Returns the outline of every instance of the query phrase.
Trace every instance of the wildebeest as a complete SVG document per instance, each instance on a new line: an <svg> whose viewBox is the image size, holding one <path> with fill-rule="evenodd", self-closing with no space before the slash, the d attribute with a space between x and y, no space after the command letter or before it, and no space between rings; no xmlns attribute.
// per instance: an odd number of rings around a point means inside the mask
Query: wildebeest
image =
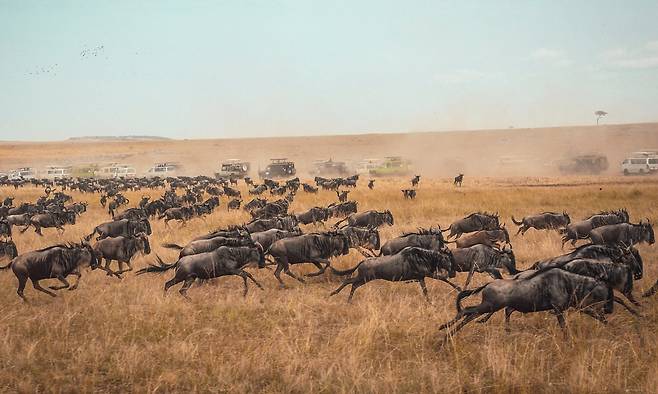
<svg viewBox="0 0 658 394"><path fill-rule="evenodd" d="M239 210L242 202L242 200L238 199L231 199L227 204L227 209L228 211L233 210Z"/></svg>
<svg viewBox="0 0 658 394"><path fill-rule="evenodd" d="M330 214L328 208L318 207L317 206L309 209L308 211L295 215L299 223L304 224L311 224L322 223L328 219Z"/></svg>
<svg viewBox="0 0 658 394"><path fill-rule="evenodd" d="M263 207L267 204L267 200L262 198L254 198L245 204L244 203L243 209L249 212L251 212L257 209L259 209Z"/></svg>
<svg viewBox="0 0 658 394"><path fill-rule="evenodd" d="M454 177L453 185L461 187L463 182L464 174L460 173L458 176Z"/></svg>
<svg viewBox="0 0 658 394"><path fill-rule="evenodd" d="M441 232L451 231L447 239L454 237L459 238L464 233L468 233L483 230L494 230L500 227L499 223L498 214L492 214L484 212L477 212L469 215L464 218L454 222L446 229Z"/></svg>
<svg viewBox="0 0 658 394"><path fill-rule="evenodd" d="M185 282L179 292L184 297L189 299L186 293L196 279L208 279L230 275L240 276L244 282L244 288L243 297L248 293L247 279L251 280L262 290L261 285L244 269L248 264L256 262L259 268L265 267L264 253L259 244L253 246L239 247L231 247L223 246L211 252L185 256L170 264L163 263L161 259L156 256L159 265L152 265L137 272L137 276L149 272L164 272L175 267L175 276L164 284L164 291L181 282Z"/></svg>
<svg viewBox="0 0 658 394"><path fill-rule="evenodd" d="M613 312L613 302L617 302L631 310L622 300L614 297L613 289L604 283L593 278L576 274L560 269L551 269L531 278L519 280L515 279L499 279L474 289L461 291L456 299L457 314L455 318L442 326L438 329L448 329L446 339L480 316L486 314L490 316L505 307L506 326L509 322L509 317L513 311L527 313L545 311L552 311L555 315L561 328L565 328L564 312L573 307L586 314L602 322L606 322L605 315ZM461 304L461 299L482 292L482 300L480 304L462 309ZM454 329L449 330L456 322L460 322Z"/></svg>
<svg viewBox="0 0 658 394"><path fill-rule="evenodd" d="M417 193L415 189L402 189L403 197L406 199L415 199Z"/></svg>
<svg viewBox="0 0 658 394"><path fill-rule="evenodd" d="M637 243L646 242L649 244L655 244L655 237L652 225L648 221L637 224L627 223L622 223L611 225L607 225L596 228L589 232L589 236L593 244L605 244L609 245L614 244L629 245L633 245Z"/></svg>
<svg viewBox="0 0 658 394"><path fill-rule="evenodd" d="M350 240L351 247L355 247L362 254L366 257L374 257L374 250L380 250L380 236L378 230L373 227L364 228L362 227L346 226L339 229L338 232L347 236ZM366 254L361 248L365 249L370 252L370 254Z"/></svg>
<svg viewBox="0 0 658 394"><path fill-rule="evenodd" d="M151 235L152 231L149 221L145 219L137 221L126 219L106 222L95 227L93 232L85 237L87 241L91 239L94 234L98 234L97 240L109 237L116 237L120 236L127 237L131 237L141 232Z"/></svg>
<svg viewBox="0 0 658 394"><path fill-rule="evenodd" d="M554 212L543 212L541 214L523 217L522 221L516 221L513 215L511 218L514 223L519 226L518 230L516 234L524 235L530 228L534 228L538 230L554 230L563 228L570 224L570 217L565 211L562 214Z"/></svg>
<svg viewBox="0 0 658 394"><path fill-rule="evenodd" d="M247 231L251 233L256 232L260 232L268 230L273 228L277 228L282 230L293 231L297 226L297 220L295 216L283 216L279 217L275 217L270 219L256 219L244 225L244 227Z"/></svg>
<svg viewBox="0 0 658 394"><path fill-rule="evenodd" d="M243 246L253 246L254 243L250 237L245 236L234 238L229 238L220 236L206 239L194 240L183 246L172 243L165 243L161 245L165 248L180 250L179 258L190 255L210 252L224 246L236 247Z"/></svg>
<svg viewBox="0 0 658 394"><path fill-rule="evenodd" d="M39 281L45 279L55 278L62 282L62 286L48 286L53 290L59 290L65 288L72 290L77 289L81 275L80 269L86 266L90 266L92 270L98 267L98 261L92 248L87 242L76 244L56 245L46 248L22 254L12 260L8 265L0 267L1 270L11 267L18 280L17 294L25 301L27 300L23 293L27 280L30 279L35 289L55 298L56 294L41 287ZM77 279L74 285L70 286L66 279L70 275L75 275Z"/></svg>
<svg viewBox="0 0 658 394"><path fill-rule="evenodd" d="M0 259L5 258L9 258L7 259L11 260L18 256L18 253L17 248L15 244L12 240L9 240L5 241L0 241Z"/></svg>
<svg viewBox="0 0 658 394"><path fill-rule="evenodd" d="M403 249L407 247L417 247L425 249L437 251L441 250L446 246L440 229L426 229L420 228L414 233L406 233L399 237L387 241L381 248L380 255L391 255L399 253Z"/></svg>
<svg viewBox="0 0 658 394"><path fill-rule="evenodd" d="M2 218L4 219L0 219L0 236L1 236L5 238L11 238L12 236L11 225L8 220L9 219ZM11 215L7 217L15 216L16 215ZM28 227L29 225L29 219L28 221Z"/></svg>
<svg viewBox="0 0 658 394"><path fill-rule="evenodd" d="M391 281L418 281L424 295L429 303L429 299L424 278L428 277L447 282L449 277L454 277L453 263L449 254L413 247L407 247L397 254L385 256L372 257L362 261L353 268L341 271L337 270L332 267L332 271L338 276L351 275L354 271L358 271L356 276L345 280L330 296L338 294L342 289L351 284L351 289L348 299L350 303L356 289L370 281L380 279Z"/></svg>
<svg viewBox="0 0 658 394"><path fill-rule="evenodd" d="M251 212L251 214L254 219L259 218L263 219L267 218L271 218L278 215L283 215L287 214L289 206L289 201L285 199L279 199L279 200L268 202L261 208Z"/></svg>
<svg viewBox="0 0 658 394"><path fill-rule="evenodd" d="M231 197L235 197L239 198L241 197L241 193L239 190L226 186L224 186L224 192L226 196Z"/></svg>
<svg viewBox="0 0 658 394"><path fill-rule="evenodd" d="M510 243L509 235L504 224L501 228L493 230L482 230L474 232L457 239L454 242L457 248L465 248L479 244L483 244L492 247L498 247L500 243Z"/></svg>
<svg viewBox="0 0 658 394"><path fill-rule="evenodd" d="M5 198L2 205L6 207L11 207L13 204L13 200L16 198L12 196L9 196Z"/></svg>
<svg viewBox="0 0 658 394"><path fill-rule="evenodd" d="M118 214L113 217L113 220L129 219L134 220L138 220L147 219L149 215L145 209L137 208L130 208Z"/></svg>
<svg viewBox="0 0 658 394"><path fill-rule="evenodd" d="M370 180L369 181L368 185L367 185L370 190L374 189L374 186L375 180L372 179Z"/></svg>
<svg viewBox="0 0 658 394"><path fill-rule="evenodd" d="M589 234L593 229L606 225L625 223L629 221L628 213L622 209L623 210L611 211L606 211L593 215L586 219L581 221L568 224L564 229L559 230L562 235L562 247L567 241L571 241L571 244L575 246L577 240L588 238Z"/></svg>
<svg viewBox="0 0 658 394"><path fill-rule="evenodd" d="M215 237L236 238L241 237L245 237L249 235L249 233L244 227L236 226L229 226L229 228L223 229L217 229L208 233L194 238L193 241L197 240L214 238Z"/></svg>
<svg viewBox="0 0 658 394"><path fill-rule="evenodd" d="M177 207L175 208L170 208L166 210L163 214L158 217L158 219L164 219L165 226L168 226L168 222L171 220L176 220L180 222L185 227L187 220L190 220L194 215L194 211L192 207Z"/></svg>
<svg viewBox="0 0 658 394"><path fill-rule="evenodd" d="M380 212L375 210L371 210L353 214L337 222L333 227L338 227L338 225L346 220L349 226L364 227L373 227L377 228L385 224L392 226L394 223L394 219L392 213L388 210Z"/></svg>
<svg viewBox="0 0 658 394"><path fill-rule="evenodd" d="M315 194L318 193L318 188L308 184L306 183L304 183L302 184L304 192L309 193Z"/></svg>
<svg viewBox="0 0 658 394"><path fill-rule="evenodd" d="M348 198L349 191L345 190L341 191L336 191L337 196L339 200L339 202L347 202Z"/></svg>
<svg viewBox="0 0 658 394"><path fill-rule="evenodd" d="M134 270L130 261L137 253L150 254L151 251L148 236L143 232L131 237L124 237L122 236L102 239L97 242L93 248L99 261L99 267L107 272L108 275L114 275L118 277L125 272ZM113 260L117 260L119 271L112 271L110 265ZM124 262L129 267L124 271L123 266ZM105 259L105 267L102 266L102 259Z"/></svg>
<svg viewBox="0 0 658 394"><path fill-rule="evenodd" d="M253 233L250 236L252 241L260 244L264 250L268 250L272 244L280 239L288 238L297 236L302 235L301 231L298 227L292 231L288 231L277 229L271 229L266 231Z"/></svg>
<svg viewBox="0 0 658 394"><path fill-rule="evenodd" d="M279 282L281 287L286 287L280 276L282 271L286 274L299 281L305 283L303 279L292 272L289 267L291 264L312 263L319 269L316 273L310 274L307 276L314 276L321 275L330 265L330 258L336 256L348 254L350 247L350 239L345 235L334 232L328 233L318 233L308 234L282 239L274 242L268 250L267 253L272 256L277 266L274 275Z"/></svg>
<svg viewBox="0 0 658 394"><path fill-rule="evenodd" d="M262 184L250 189L249 189L248 193L251 195L259 195L266 191L267 190L267 186L264 184Z"/></svg>
<svg viewBox="0 0 658 394"><path fill-rule="evenodd" d="M329 213L331 218L340 217L345 217L353 213L357 213L357 207L358 203L355 201L350 201L342 203L333 203L328 206Z"/></svg>
<svg viewBox="0 0 658 394"><path fill-rule="evenodd" d="M51 212L33 215L30 219L29 224L20 230L23 234L32 225L35 229L35 233L41 236L43 235L41 229L44 228L50 228L55 227L58 231L65 232L64 225L67 224L75 224L76 220L76 216L75 212L67 211L63 211L61 212Z"/></svg>
<svg viewBox="0 0 658 394"><path fill-rule="evenodd" d="M417 187L419 183L421 177L419 176L421 175L416 175L411 179L411 183L412 187Z"/></svg>
<svg viewBox="0 0 658 394"><path fill-rule="evenodd" d="M465 290L468 286L475 271L481 273L486 272L494 279L503 279L499 269L504 267L511 275L518 273L514 254L511 248L506 246L501 250L496 249L486 245L480 244L465 248L452 250L455 264L455 271L460 272L469 272L464 285Z"/></svg>

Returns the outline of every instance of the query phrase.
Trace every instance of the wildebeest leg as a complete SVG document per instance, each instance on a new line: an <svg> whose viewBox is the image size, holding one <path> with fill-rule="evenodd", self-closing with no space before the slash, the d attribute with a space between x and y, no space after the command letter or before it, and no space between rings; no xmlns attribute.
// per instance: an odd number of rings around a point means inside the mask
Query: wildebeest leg
<svg viewBox="0 0 658 394"><path fill-rule="evenodd" d="M329 297L330 297L339 293L347 286L355 282L356 280L356 278L349 278L343 281L343 282L337 289L330 293Z"/></svg>
<svg viewBox="0 0 658 394"><path fill-rule="evenodd" d="M69 291L71 291L77 289L78 286L80 281L81 276L82 276L80 272L76 271L74 271L69 274L77 277L75 284L73 286L69 287Z"/></svg>
<svg viewBox="0 0 658 394"><path fill-rule="evenodd" d="M58 275L57 278L61 283L62 281L62 285L58 286L49 286L50 289L55 290L59 290L64 288L68 288L71 286L63 275Z"/></svg>
<svg viewBox="0 0 658 394"><path fill-rule="evenodd" d="M495 313L496 312L491 312L481 319L477 321L476 322L480 324L486 323Z"/></svg>
<svg viewBox="0 0 658 394"><path fill-rule="evenodd" d="M17 290L17 294L23 301L27 302L27 300L25 296L24 295L24 291L26 284L27 280L27 276L21 275L17 275L18 280L19 282Z"/></svg>
<svg viewBox="0 0 658 394"><path fill-rule="evenodd" d="M627 300L628 299L633 305L637 306L641 306L641 305L634 297L631 291L627 293L623 293L623 294Z"/></svg>
<svg viewBox="0 0 658 394"><path fill-rule="evenodd" d="M501 275L500 271L494 268L489 268L485 271L494 279L503 279L502 275Z"/></svg>
<svg viewBox="0 0 658 394"><path fill-rule="evenodd" d="M464 285L464 290L466 290L472 278L475 268L476 263L472 262L471 263L471 267L468 274L466 281Z"/></svg>
<svg viewBox="0 0 658 394"><path fill-rule="evenodd" d="M194 282L196 278L194 277L190 277L186 278L183 285L179 291L180 294L186 299L191 301L190 297L187 294L187 290L191 287Z"/></svg>
<svg viewBox="0 0 658 394"><path fill-rule="evenodd" d="M605 325L607 325L607 320L605 316L599 313L597 313L589 309L583 309L578 311L589 316L600 322Z"/></svg>
<svg viewBox="0 0 658 394"><path fill-rule="evenodd" d="M512 314L514 311L514 309L507 307L505 309L505 330L508 334L511 330L510 325L510 318Z"/></svg>
<svg viewBox="0 0 658 394"><path fill-rule="evenodd" d="M648 297L654 295L657 291L658 293L658 279L651 288L644 293L643 293L642 297Z"/></svg>
<svg viewBox="0 0 658 394"><path fill-rule="evenodd" d="M56 294L50 291L45 289L38 283L40 281L32 279L32 282L33 286L36 290L41 291L53 297L56 297Z"/></svg>
<svg viewBox="0 0 658 394"><path fill-rule="evenodd" d="M330 261L325 259L317 259L310 262L312 263L319 269L317 272L305 275L305 276L309 277L313 277L318 276L323 274L330 265ZM323 263L326 265L322 266L322 264Z"/></svg>
<svg viewBox="0 0 658 394"><path fill-rule="evenodd" d="M123 274L121 273L132 271L133 269L132 265L130 260L126 261L127 262L118 261L119 269L115 274ZM124 262L128 267L128 269L123 270L123 266Z"/></svg>
<svg viewBox="0 0 658 394"><path fill-rule="evenodd" d="M262 290L264 290L264 289L261 285L249 272L242 270L241 272L248 278L252 281Z"/></svg>
<svg viewBox="0 0 658 394"><path fill-rule="evenodd" d="M43 236L41 229L41 228L38 224L34 224L35 229L35 233L36 233L41 236Z"/></svg>
<svg viewBox="0 0 658 394"><path fill-rule="evenodd" d="M454 284L447 279L443 278L436 278L439 280L443 282L448 284L456 290L458 291L462 291L462 290L459 286Z"/></svg>
<svg viewBox="0 0 658 394"><path fill-rule="evenodd" d="M426 300L430 305L431 303L431 302L428 295L428 292L424 278L422 278L418 280L418 282L422 290L424 296Z"/></svg>
<svg viewBox="0 0 658 394"><path fill-rule="evenodd" d="M167 290L171 287L183 281L183 279L178 277L179 276L175 276L175 277L165 283L164 288L164 292L166 295Z"/></svg>
<svg viewBox="0 0 658 394"><path fill-rule="evenodd" d="M347 300L348 303L351 303L355 290L364 284L364 282L362 281L356 281L352 284L351 288L350 293Z"/></svg>
<svg viewBox="0 0 658 394"><path fill-rule="evenodd" d="M453 336L466 325L481 315L483 313L477 312L472 312L474 313L467 314L465 318L453 329L447 332L445 337L444 342L448 340L451 336Z"/></svg>
<svg viewBox="0 0 658 394"><path fill-rule="evenodd" d="M285 285L280 276L282 269L283 271L284 263L280 261L277 261L277 267L275 270L274 275L280 284L281 289L282 288L285 288ZM287 262L284 264L287 265Z"/></svg>
<svg viewBox="0 0 658 394"><path fill-rule="evenodd" d="M640 314L635 310L626 304L623 300L616 296L613 297L614 302L616 302L621 305L626 309L632 314L636 316L640 316Z"/></svg>

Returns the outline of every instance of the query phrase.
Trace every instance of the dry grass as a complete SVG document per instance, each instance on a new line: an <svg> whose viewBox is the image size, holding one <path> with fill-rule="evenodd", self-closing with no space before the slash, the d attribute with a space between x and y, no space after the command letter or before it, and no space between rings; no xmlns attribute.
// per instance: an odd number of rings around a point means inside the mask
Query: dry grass
<svg viewBox="0 0 658 394"><path fill-rule="evenodd" d="M102 271L85 272L79 289L52 299L27 287L26 294L31 303L25 304L15 295L16 279L9 270L0 273L0 369L0 391L111 392L141 391L268 392L512 392L654 392L658 386L658 310L655 299L644 300L643 319L635 319L617 308L607 327L575 312L568 316L568 338L564 337L550 314L514 315L511 335L504 334L502 316L496 316L486 325L470 324L444 348L438 348L438 325L454 316L454 291L439 282L428 282L433 305L425 303L416 284L376 282L358 289L352 306L345 303L347 292L327 299L340 280L329 275L302 285L284 277L290 289L280 291L270 270L251 270L266 289L262 292L251 285L248 297L241 298L242 281L237 277L222 278L209 285L193 287L189 293L194 301L186 303L173 288L167 298L162 295L163 282L173 273L119 279L106 277ZM574 219L600 209L627 207L632 217L658 219L656 184L594 184L571 187L531 188L514 187L513 182L527 183L527 179L504 182L473 179L460 190L447 183L422 181L417 201L402 201L399 181L378 181L376 191L368 191L364 183L349 196L358 200L361 210L391 208L397 225L382 230L382 239L388 239L406 229L448 223L474 210L498 211L505 218L547 210L567 210ZM153 251L171 261L176 253L156 246L163 242L183 242L214 227L245 221L244 212L226 214L224 205L205 222L197 219L184 228L165 229L161 221L153 223ZM78 239L108 217L98 205L98 196L74 195L76 200L90 200L92 209L60 238L49 228L42 239L31 231L14 237L20 251L28 251L61 241ZM561 253L558 234L530 230L524 238L512 237L520 268L539 258ZM655 247L641 246L646 268L645 278L637 283L636 292L649 287L658 275ZM335 200L332 192L313 197L302 193L291 207L296 211ZM0 188L0 195L16 194L16 203L37 198L39 190L27 188L17 192ZM354 254L334 261L340 268L354 265L360 258ZM311 272L311 267L292 266L296 272ZM135 266L144 266L150 257L139 257ZM143 192L127 194L134 203ZM550 179L558 183L574 183L570 180ZM477 276L478 284L490 278Z"/></svg>

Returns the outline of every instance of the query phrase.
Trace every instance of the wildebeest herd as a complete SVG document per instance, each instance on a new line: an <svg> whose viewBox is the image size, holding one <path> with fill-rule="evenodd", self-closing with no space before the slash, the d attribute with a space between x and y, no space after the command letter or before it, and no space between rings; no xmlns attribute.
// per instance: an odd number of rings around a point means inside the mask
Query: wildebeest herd
<svg viewBox="0 0 658 394"><path fill-rule="evenodd" d="M305 276L310 277L329 273L345 278L331 296L350 286L349 302L359 287L378 279L397 282L417 282L429 303L426 278L438 280L457 290L455 318L441 326L449 337L473 320L486 321L499 310L504 309L506 324L514 311L525 313L547 311L555 315L560 326L564 326L564 312L572 307L604 323L615 302L637 316L637 311L623 300L639 306L633 295L633 282L643 277L643 261L635 244L656 242L652 225L647 218L633 224L626 209L600 212L573 223L568 213L546 212L511 219L518 226L517 237L532 229L557 231L562 237L562 244L588 240L568 253L538 261L525 270L518 269L508 230L497 213L474 212L444 227L422 228L381 242L379 227L395 225L394 213L389 210L359 210L357 201L349 200L349 188L357 187L359 176L329 179L316 177L313 185L296 178L283 181L267 179L258 185L250 178L244 178L250 199L244 203L235 178L189 177L116 179L73 179L14 181L0 178L0 185L18 187L29 185L43 188L43 195L34 202L23 202L15 207L11 195L0 202L0 258L10 261L0 269L12 269L18 281L17 294L25 300L24 289L29 278L36 290L55 296L54 290L77 288L83 268L101 269L118 278L131 270L134 256L151 254L151 220L163 220L165 227L173 220L184 226L190 219L208 216L224 203L228 209L242 209L252 217L248 222L210 231L180 243L164 243L162 247L179 251L178 259L168 263L156 255L152 263L136 271L136 275L174 271L174 277L164 283L164 291L182 282L179 293L188 299L187 292L195 282L230 275L240 276L244 283L244 296L248 291L248 280L263 288L250 272L250 268L271 270L280 287L286 286L282 273L302 283L307 281L290 267L299 264L313 264L318 270ZM39 236L43 229L54 228L61 233L88 209L87 202L72 202L71 189L90 196L108 211L108 220L95 226L80 243L64 243L20 254L13 241L12 227L19 226L21 234L32 227ZM337 201L326 206L317 205L296 214L290 207L299 192L317 195L321 189L336 195ZM352 268L340 270L331 266L335 259L349 254L353 249L365 257ZM118 211L131 203L122 193L141 190L161 193L156 199L145 193L133 207ZM487 273L493 280L477 288L468 288L475 273ZM483 300L475 306L462 307L463 300L480 293ZM38 281L57 278L62 284L45 290ZM459 271L468 274L461 287L454 279ZM403 189L404 198L414 200L416 189ZM300 225L313 225L324 231L305 232ZM414 188L419 185L420 175L410 180ZM658 283L643 295L650 296L658 289ZM66 279L71 275L78 277L72 286ZM453 183L460 186L463 178L461 174ZM118 270L112 270L111 261L117 261ZM367 189L375 189L372 179Z"/></svg>

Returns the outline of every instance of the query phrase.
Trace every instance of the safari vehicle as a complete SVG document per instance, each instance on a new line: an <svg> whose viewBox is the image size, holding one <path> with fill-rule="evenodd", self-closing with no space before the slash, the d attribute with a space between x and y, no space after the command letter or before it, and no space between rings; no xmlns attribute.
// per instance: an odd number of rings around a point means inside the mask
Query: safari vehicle
<svg viewBox="0 0 658 394"><path fill-rule="evenodd" d="M152 177L158 176L165 177L170 176L174 176L179 169L180 169L180 165L178 163L170 162L166 162L162 163L157 163L147 171L147 176Z"/></svg>
<svg viewBox="0 0 658 394"><path fill-rule="evenodd" d="M411 170L409 161L405 160L398 156L392 156L388 157L385 157L384 160L380 165L370 169L368 173L372 176L399 176L406 175L410 174Z"/></svg>
<svg viewBox="0 0 658 394"><path fill-rule="evenodd" d="M621 165L621 169L624 175L638 174L642 175L657 172L658 170L658 151L641 151L639 152L633 152L630 157L622 161Z"/></svg>
<svg viewBox="0 0 658 394"><path fill-rule="evenodd" d="M369 175L371 170L380 167L384 161L382 159L374 158L367 158L360 161L355 164L355 170L357 174L362 175Z"/></svg>
<svg viewBox="0 0 658 394"><path fill-rule="evenodd" d="M294 162L290 161L286 158L282 158L278 159L271 159L271 163L263 170L259 172L259 178L279 178L292 176L296 174L296 171Z"/></svg>
<svg viewBox="0 0 658 394"><path fill-rule="evenodd" d="M36 172L33 168L29 167L22 167L24 168L19 168L11 171L9 174L9 178L10 180L19 179L32 179L36 178Z"/></svg>
<svg viewBox="0 0 658 394"><path fill-rule="evenodd" d="M250 170L250 163L248 162L237 159L229 159L221 163L220 171L215 173L215 178L238 177L243 177L248 175Z"/></svg>
<svg viewBox="0 0 658 394"><path fill-rule="evenodd" d="M46 167L46 172L45 170L44 178L51 179L56 179L67 178L72 176L72 166L58 166L52 165Z"/></svg>
<svg viewBox="0 0 658 394"><path fill-rule="evenodd" d="M559 171L563 174L599 174L607 170L609 166L608 161L606 156L597 154L588 154L584 155L579 155L563 160L558 167Z"/></svg>
<svg viewBox="0 0 658 394"><path fill-rule="evenodd" d="M330 158L329 160L316 160L313 164L313 168L310 172L311 175L326 176L337 176L339 177L349 175L349 171L347 166L345 162L338 161L334 161Z"/></svg>
<svg viewBox="0 0 658 394"><path fill-rule="evenodd" d="M133 177L137 175L135 168L129 165L125 164L113 163L109 165L101 168L94 173L96 177L105 178Z"/></svg>

